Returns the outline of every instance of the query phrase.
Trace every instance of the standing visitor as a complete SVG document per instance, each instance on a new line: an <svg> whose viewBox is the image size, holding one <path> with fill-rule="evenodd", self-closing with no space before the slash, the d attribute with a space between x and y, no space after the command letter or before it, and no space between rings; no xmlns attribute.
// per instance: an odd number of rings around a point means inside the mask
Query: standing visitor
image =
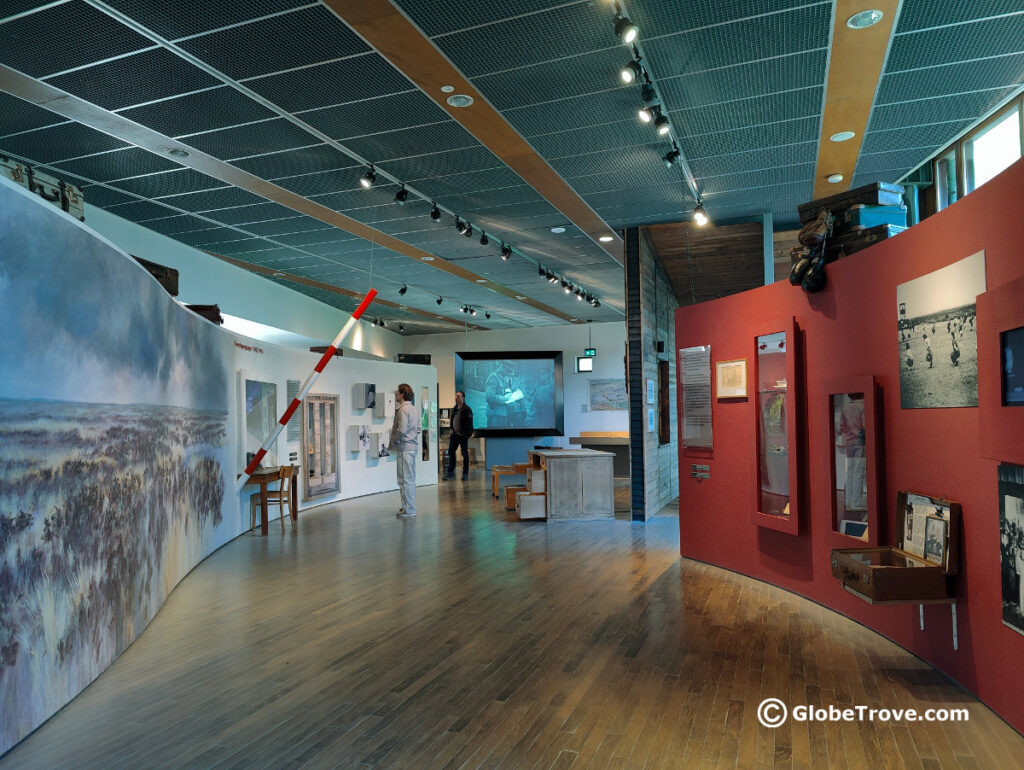
<svg viewBox="0 0 1024 770"><path fill-rule="evenodd" d="M455 405L453 409L451 423L451 436L448 454L448 466L443 480L455 480L456 450L461 448L463 467L462 480L467 480L469 468L468 441L474 430L472 409L465 403L465 395L463 391L457 391L455 397Z"/></svg>
<svg viewBox="0 0 1024 770"><path fill-rule="evenodd" d="M418 411L413 404L413 390L409 384L401 383L396 390L396 409L391 435L391 446L397 454L397 479L401 500L397 518L410 518L416 516L415 503L415 471L420 429L420 419Z"/></svg>

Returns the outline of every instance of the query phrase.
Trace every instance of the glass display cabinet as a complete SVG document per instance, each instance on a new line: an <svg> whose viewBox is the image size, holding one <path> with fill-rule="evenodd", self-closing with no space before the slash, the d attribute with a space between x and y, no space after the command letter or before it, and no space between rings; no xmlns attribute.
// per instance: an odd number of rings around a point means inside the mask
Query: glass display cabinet
<svg viewBox="0 0 1024 770"><path fill-rule="evenodd" d="M754 364L756 440L756 500L754 519L757 525L792 534L799 534L799 521L801 452L798 429L801 398L796 347L796 321L791 317L764 326L755 337Z"/></svg>
<svg viewBox="0 0 1024 770"><path fill-rule="evenodd" d="M825 382L829 455L829 486L832 540L833 547L852 546L855 541L876 546L880 541L880 513L884 492L881 488L879 430L881 401L879 387L872 375Z"/></svg>

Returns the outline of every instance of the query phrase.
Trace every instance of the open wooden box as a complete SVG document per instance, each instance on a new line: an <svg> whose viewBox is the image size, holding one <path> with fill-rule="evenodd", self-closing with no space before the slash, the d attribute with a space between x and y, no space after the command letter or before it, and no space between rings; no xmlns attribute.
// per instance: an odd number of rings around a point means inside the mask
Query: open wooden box
<svg viewBox="0 0 1024 770"><path fill-rule="evenodd" d="M952 577L958 574L961 507L959 503L908 492L900 492L897 496L899 538L897 546L867 548L833 549L831 553L832 573L848 591L871 603L918 603L951 601L955 595Z"/></svg>

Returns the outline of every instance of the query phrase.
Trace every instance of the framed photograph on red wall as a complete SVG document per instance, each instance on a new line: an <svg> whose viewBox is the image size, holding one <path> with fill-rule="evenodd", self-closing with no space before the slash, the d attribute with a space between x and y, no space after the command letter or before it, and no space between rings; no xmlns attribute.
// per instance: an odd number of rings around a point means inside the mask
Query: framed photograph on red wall
<svg viewBox="0 0 1024 770"><path fill-rule="evenodd" d="M1024 385L1024 351L1020 351L1022 330L1024 326L1024 277L982 293L977 299L979 416L980 420L980 446L983 457L1024 466L1024 408L1018 408L1016 387Z"/></svg>

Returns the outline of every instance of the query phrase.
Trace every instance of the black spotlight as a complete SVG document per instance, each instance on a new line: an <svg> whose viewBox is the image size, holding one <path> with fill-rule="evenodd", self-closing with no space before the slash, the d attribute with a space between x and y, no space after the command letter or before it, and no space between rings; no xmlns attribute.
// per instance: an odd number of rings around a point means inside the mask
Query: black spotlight
<svg viewBox="0 0 1024 770"><path fill-rule="evenodd" d="M464 222L456 215L455 226L459 233L465 234L468 227L468 223Z"/></svg>
<svg viewBox="0 0 1024 770"><path fill-rule="evenodd" d="M600 307L600 303L601 304L595 297L595 299L593 303L593 307L596 308Z"/></svg>
<svg viewBox="0 0 1024 770"><path fill-rule="evenodd" d="M501 256L502 260L507 261L509 260L512 254L512 250L511 247L503 243L501 249Z"/></svg>
<svg viewBox="0 0 1024 770"><path fill-rule="evenodd" d="M657 105L658 107L657 96L653 87L650 83L643 85L642 92L642 100L643 104L638 113L640 119L645 123L651 122L654 118Z"/></svg>
<svg viewBox="0 0 1024 770"><path fill-rule="evenodd" d="M654 121L654 126L658 134L663 136L668 134L671 128L669 120L666 116L660 112Z"/></svg>
<svg viewBox="0 0 1024 770"><path fill-rule="evenodd" d="M443 301L442 297L439 296L436 301L437 306L438 305L441 305Z"/></svg>
<svg viewBox="0 0 1024 770"><path fill-rule="evenodd" d="M668 168L672 168L680 158L680 151L676 148L672 148L663 158L664 165Z"/></svg>
<svg viewBox="0 0 1024 770"><path fill-rule="evenodd" d="M489 239L485 232L481 230L480 244L484 246L489 245Z"/></svg>
<svg viewBox="0 0 1024 770"><path fill-rule="evenodd" d="M581 289L577 288L575 292L576 297L578 301L582 301L584 298L584 293Z"/></svg>
<svg viewBox="0 0 1024 770"><path fill-rule="evenodd" d="M477 315L477 311L476 309L471 307L470 309L469 307L469 313L472 317Z"/></svg>
<svg viewBox="0 0 1024 770"><path fill-rule="evenodd" d="M571 293L571 285L563 279L561 282L561 285L565 293L567 294Z"/></svg>
<svg viewBox="0 0 1024 770"><path fill-rule="evenodd" d="M409 197L409 192L403 184L401 189L396 193L394 201L399 205L404 205Z"/></svg>
<svg viewBox="0 0 1024 770"><path fill-rule="evenodd" d="M615 32L625 44L631 44L636 38L638 34L638 27L626 17L621 15L617 17L615 25Z"/></svg>
<svg viewBox="0 0 1024 770"><path fill-rule="evenodd" d="M465 224L465 229L463 233L465 237L469 238L473 236L473 228L467 221Z"/></svg>
<svg viewBox="0 0 1024 770"><path fill-rule="evenodd" d="M642 76L643 69L638 60L634 59L627 63L620 72L621 80L626 83L632 83Z"/></svg>
<svg viewBox="0 0 1024 770"><path fill-rule="evenodd" d="M407 293L408 289L407 290L407 285L403 284L403 286L399 289L398 293L401 295L405 295Z"/></svg>
<svg viewBox="0 0 1024 770"><path fill-rule="evenodd" d="M544 268L540 266L538 266L538 275L542 277L547 277L547 274Z"/></svg>
<svg viewBox="0 0 1024 770"><path fill-rule="evenodd" d="M372 164L369 169L360 180L360 184L365 188L369 188L372 187L376 180L376 176Z"/></svg>
<svg viewBox="0 0 1024 770"><path fill-rule="evenodd" d="M491 313L490 315L489 311L485 311L485 317L488 321L491 317Z"/></svg>
<svg viewBox="0 0 1024 770"><path fill-rule="evenodd" d="M556 284L559 282L559 278L555 274L551 273L548 278L549 283Z"/></svg>
<svg viewBox="0 0 1024 770"><path fill-rule="evenodd" d="M435 202L434 202L430 215L431 219L435 222L439 221L441 217L441 213Z"/></svg>
<svg viewBox="0 0 1024 770"><path fill-rule="evenodd" d="M398 329L399 333L404 333L405 330L404 325L403 323L400 323Z"/></svg>

